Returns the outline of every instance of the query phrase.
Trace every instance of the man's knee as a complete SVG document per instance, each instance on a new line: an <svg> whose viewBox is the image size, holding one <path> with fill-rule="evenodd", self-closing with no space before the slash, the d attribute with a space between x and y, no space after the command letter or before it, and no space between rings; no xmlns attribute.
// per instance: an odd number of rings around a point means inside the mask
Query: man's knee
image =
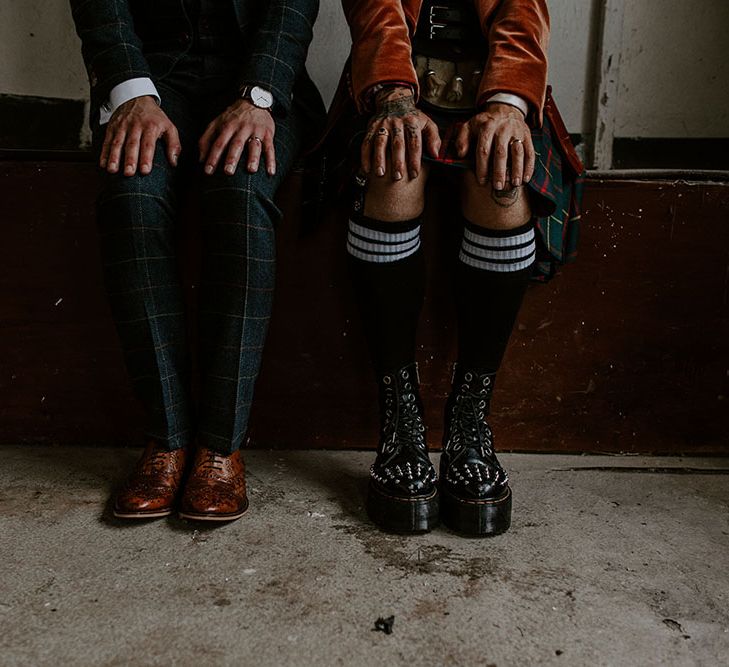
<svg viewBox="0 0 729 667"><path fill-rule="evenodd" d="M427 179L427 170L423 168L415 179L404 178L398 181L394 181L390 172L389 164L384 177L370 176L367 181L364 203L364 216L386 222L398 222L413 219L421 215L424 207L424 192Z"/></svg>
<svg viewBox="0 0 729 667"><path fill-rule="evenodd" d="M244 226L251 225L255 227L273 228L273 224L283 216L273 198L279 184L279 177L270 176L261 168L255 173L251 174L245 171L240 165L234 175L227 175L221 172L210 176L203 176L202 196L205 224L213 224L220 222L227 224L234 223Z"/></svg>
<svg viewBox="0 0 729 667"><path fill-rule="evenodd" d="M463 215L472 223L481 226L496 229L509 229L521 226L531 218L532 214L528 188L524 186L496 190L490 180L483 186L478 183L474 174L469 171L464 173L462 180L461 195L461 203Z"/></svg>

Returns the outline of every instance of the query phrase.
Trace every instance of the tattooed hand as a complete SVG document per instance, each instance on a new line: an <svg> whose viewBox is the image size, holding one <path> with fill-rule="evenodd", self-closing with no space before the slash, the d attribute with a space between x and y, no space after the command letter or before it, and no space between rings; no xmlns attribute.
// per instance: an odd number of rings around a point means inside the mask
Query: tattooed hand
<svg viewBox="0 0 729 667"><path fill-rule="evenodd" d="M429 117L417 109L412 91L408 88L392 87L381 90L376 94L375 101L376 112L369 124L367 132L362 144L361 157L362 170L369 175L373 169L376 176L385 176L387 163L387 152L389 147L392 167L391 171L393 180L401 180L407 165L407 173L410 179L417 178L420 172L423 142L432 157L437 156L441 144L437 127Z"/></svg>
<svg viewBox="0 0 729 667"><path fill-rule="evenodd" d="M489 103L485 111L476 115L462 126L456 145L460 157L465 157L468 152L471 140L476 144L476 177L480 185L486 185L489 174L489 162L493 159L493 167L491 176L494 190L498 193L504 192L509 193L512 189L530 181L534 171L535 157L530 130L521 111L509 105L498 103ZM510 200L506 195L503 203L508 204Z"/></svg>

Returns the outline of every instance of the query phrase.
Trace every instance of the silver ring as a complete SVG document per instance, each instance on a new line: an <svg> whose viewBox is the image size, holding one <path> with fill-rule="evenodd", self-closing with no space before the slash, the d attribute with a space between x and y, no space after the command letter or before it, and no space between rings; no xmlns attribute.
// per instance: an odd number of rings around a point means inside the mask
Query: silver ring
<svg viewBox="0 0 729 667"><path fill-rule="evenodd" d="M248 140L248 142L253 141L257 141L260 145L262 142L261 138L255 136L250 136Z"/></svg>
<svg viewBox="0 0 729 667"><path fill-rule="evenodd" d="M523 140L519 139L512 139L510 143L510 145L514 144L515 143L523 144Z"/></svg>
<svg viewBox="0 0 729 667"><path fill-rule="evenodd" d="M389 135L389 131L385 128L384 127L380 127L378 130L378 134L384 136Z"/></svg>

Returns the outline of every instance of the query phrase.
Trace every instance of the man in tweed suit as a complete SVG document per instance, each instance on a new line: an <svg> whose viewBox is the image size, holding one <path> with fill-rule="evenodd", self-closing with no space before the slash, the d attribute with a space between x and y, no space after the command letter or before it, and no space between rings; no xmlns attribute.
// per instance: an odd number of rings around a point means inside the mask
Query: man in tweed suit
<svg viewBox="0 0 729 667"><path fill-rule="evenodd" d="M145 518L169 515L180 498L180 514L188 518L223 521L239 518L247 508L243 462L239 449L244 439L272 303L275 258L274 221L281 215L272 198L298 152L304 132L317 131L322 103L304 68L319 0L70 0L91 86L91 124L104 180L97 207L106 286L135 390L147 413L148 445L133 474L115 498L114 513L121 518ZM175 230L187 182L197 179L201 193L202 266L199 327L201 377L199 407L192 407L185 316L175 254ZM185 465L195 444L192 466ZM185 467L191 468L182 490Z"/></svg>

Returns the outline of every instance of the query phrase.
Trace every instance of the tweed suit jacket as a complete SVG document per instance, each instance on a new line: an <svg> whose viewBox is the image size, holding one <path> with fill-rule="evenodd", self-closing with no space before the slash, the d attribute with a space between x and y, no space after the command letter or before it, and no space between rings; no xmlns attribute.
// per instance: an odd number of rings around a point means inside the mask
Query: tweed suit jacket
<svg viewBox="0 0 729 667"><path fill-rule="evenodd" d="M82 52L91 87L92 125L100 105L107 100L113 87L131 78L147 77L153 80L164 77L191 47L192 26L185 11L183 0L70 0L73 18L82 44ZM319 0L226 0L233 4L241 35L240 84L258 85L273 92L277 110L285 114L290 110L295 86L313 87L304 66L314 23L318 12Z"/></svg>
<svg viewBox="0 0 729 667"><path fill-rule="evenodd" d="M549 15L545 0L473 0L489 49L487 63L479 88L478 98L481 103L497 92L509 92L520 96L530 104L537 124L541 124L541 116L546 94L547 62L546 52L549 34ZM366 93L375 84L387 82L407 82L418 91L418 81L411 58L411 38L417 26L423 0L342 0L352 37L351 76L353 97L361 112L366 108Z"/></svg>

